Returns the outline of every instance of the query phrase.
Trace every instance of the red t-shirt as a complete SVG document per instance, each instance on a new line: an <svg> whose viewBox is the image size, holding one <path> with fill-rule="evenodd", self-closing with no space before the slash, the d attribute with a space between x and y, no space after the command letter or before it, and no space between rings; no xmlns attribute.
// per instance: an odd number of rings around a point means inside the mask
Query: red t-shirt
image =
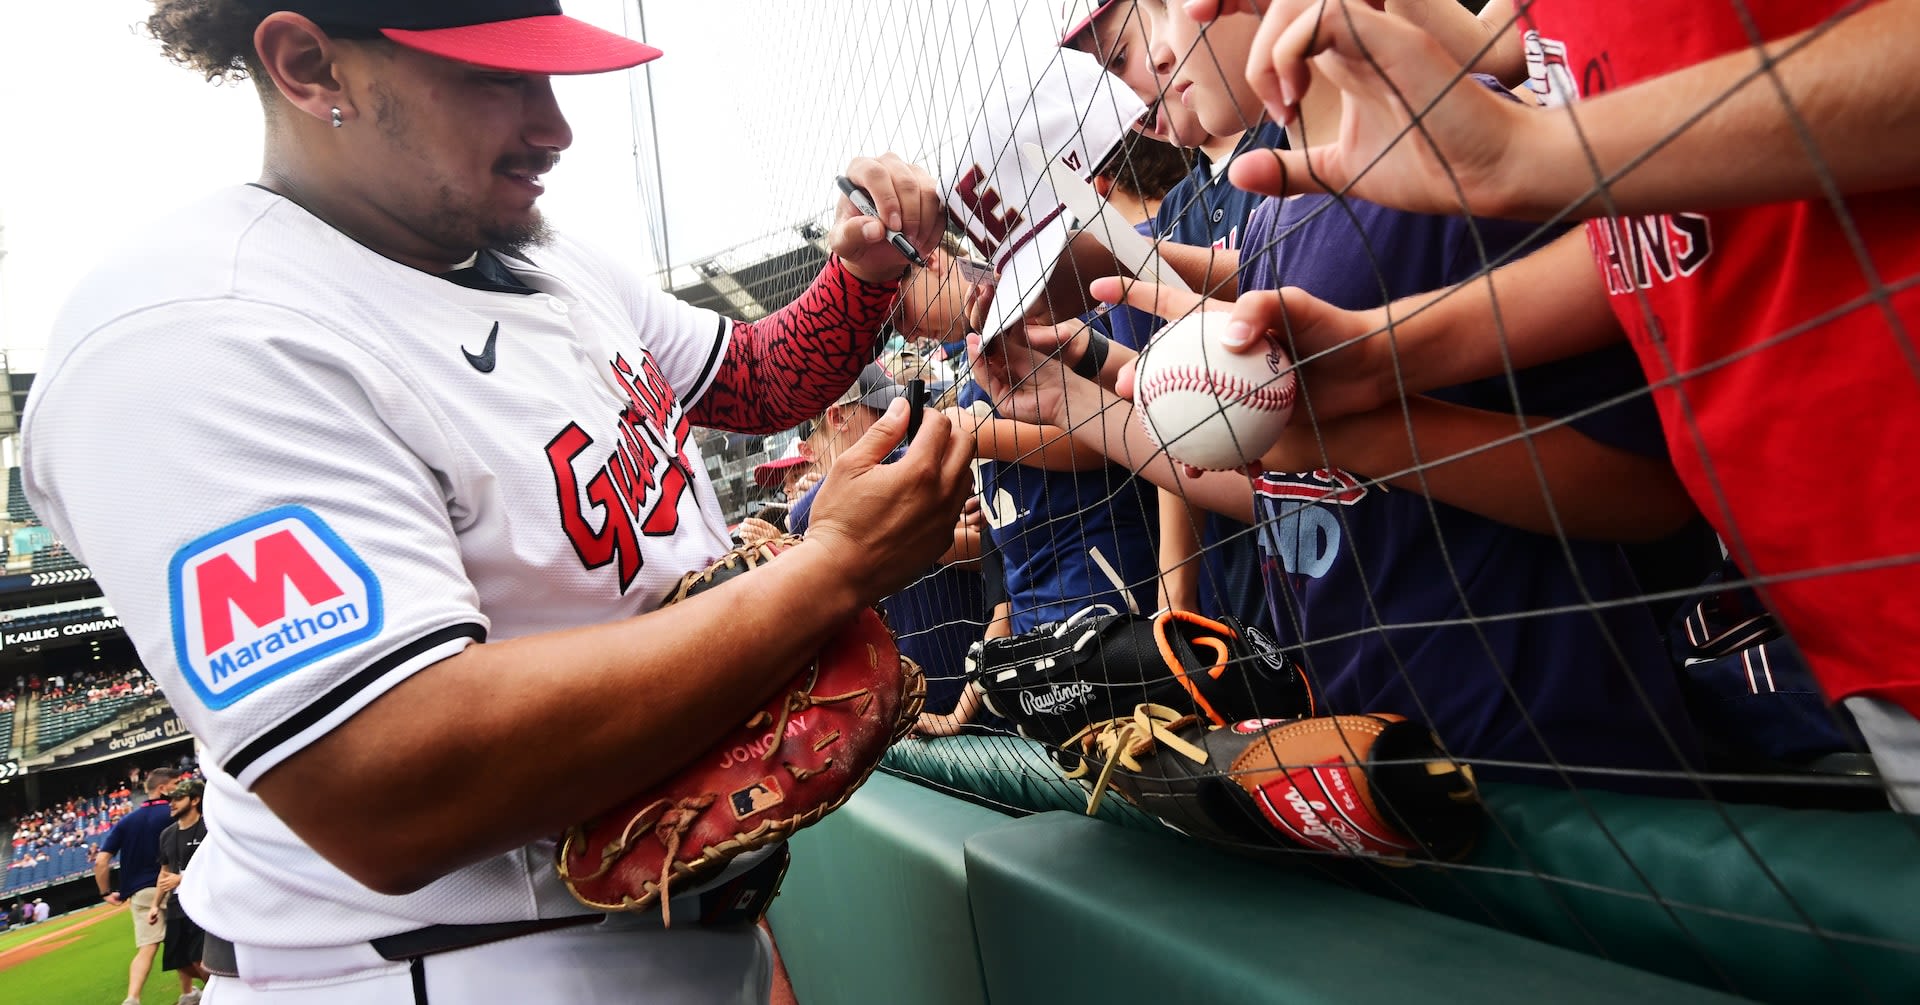
<svg viewBox="0 0 1920 1005"><path fill-rule="evenodd" d="M1823 198L1728 211L1591 221L1587 232L1616 310L1649 375L1676 467L1692 496L1741 564L1759 575L1794 577L1763 590L1833 698L1870 693L1920 712L1920 371L1920 188L1846 198L1839 208ZM1585 0L1536 0L1522 22L1533 87L1550 103L1590 97L1751 45L1736 8L1746 8L1763 37L1774 40L1820 25L1845 6L1840 0L1752 0L1740 5L1673 0L1631 10Z"/></svg>

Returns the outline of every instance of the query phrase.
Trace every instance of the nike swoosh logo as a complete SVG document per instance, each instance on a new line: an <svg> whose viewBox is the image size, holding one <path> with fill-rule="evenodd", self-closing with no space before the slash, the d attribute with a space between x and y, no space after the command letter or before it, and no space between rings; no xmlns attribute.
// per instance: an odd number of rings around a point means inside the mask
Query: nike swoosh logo
<svg viewBox="0 0 1920 1005"><path fill-rule="evenodd" d="M491 373L496 367L495 349L500 326L497 320L493 325L482 351L476 354L462 347L463 355L474 369L482 373Z"/></svg>

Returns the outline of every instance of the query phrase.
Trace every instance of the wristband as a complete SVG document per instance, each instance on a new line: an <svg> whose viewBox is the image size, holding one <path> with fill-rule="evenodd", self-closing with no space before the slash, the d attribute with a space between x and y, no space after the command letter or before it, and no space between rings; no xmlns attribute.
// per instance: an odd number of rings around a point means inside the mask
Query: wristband
<svg viewBox="0 0 1920 1005"><path fill-rule="evenodd" d="M1073 372L1090 380L1097 380L1110 353L1111 343L1109 339L1093 328L1085 329L1089 339L1088 344L1080 360L1071 367Z"/></svg>

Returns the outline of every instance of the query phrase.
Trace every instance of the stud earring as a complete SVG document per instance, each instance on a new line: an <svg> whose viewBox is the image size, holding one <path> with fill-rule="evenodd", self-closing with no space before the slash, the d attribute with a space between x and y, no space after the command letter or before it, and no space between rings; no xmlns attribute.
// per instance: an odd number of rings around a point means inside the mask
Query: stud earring
<svg viewBox="0 0 1920 1005"><path fill-rule="evenodd" d="M331 108L331 124L333 128L340 128L344 125L341 110L336 106Z"/></svg>

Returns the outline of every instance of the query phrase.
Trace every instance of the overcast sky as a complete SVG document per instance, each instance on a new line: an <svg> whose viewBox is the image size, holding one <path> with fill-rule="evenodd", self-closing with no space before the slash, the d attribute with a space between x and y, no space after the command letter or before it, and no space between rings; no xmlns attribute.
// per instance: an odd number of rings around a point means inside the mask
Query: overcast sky
<svg viewBox="0 0 1920 1005"><path fill-rule="evenodd" d="M659 0L646 6L646 37L667 53L650 67L659 135L658 164L640 72L560 79L555 86L575 131L575 144L549 179L542 205L556 225L651 269L661 266L640 183L658 176L667 209L667 246L675 264L684 264L828 211L836 195L831 177L854 154L893 148L943 174L940 151L966 130L969 108L1017 34L1026 45L1053 32L1053 0L917 0L876 4L861 0ZM0 264L0 337L14 370L37 370L53 314L100 249L118 243L126 229L216 189L257 177L261 143L260 111L251 84L214 86L158 57L156 44L133 30L151 9L149 0L90 0L72 4L8 5L0 29L0 211L7 257ZM638 5L630 0L566 0L567 13L639 37Z"/></svg>

